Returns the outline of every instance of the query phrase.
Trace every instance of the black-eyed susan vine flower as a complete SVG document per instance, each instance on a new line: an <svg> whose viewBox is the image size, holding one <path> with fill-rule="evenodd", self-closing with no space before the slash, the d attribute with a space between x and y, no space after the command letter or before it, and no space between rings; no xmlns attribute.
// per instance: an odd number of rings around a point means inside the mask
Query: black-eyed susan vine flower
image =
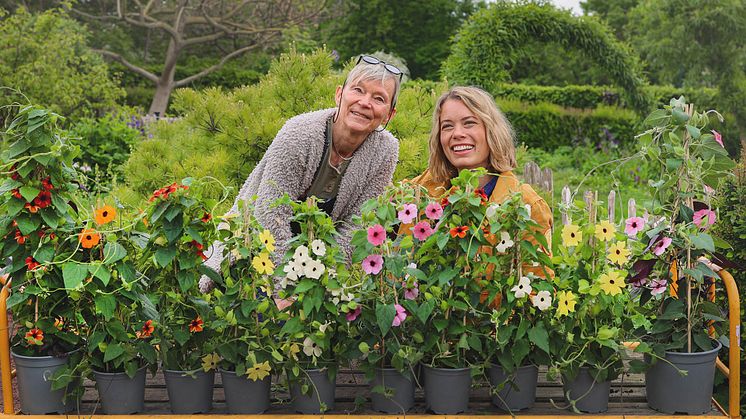
<svg viewBox="0 0 746 419"><path fill-rule="evenodd" d="M79 235L79 240L83 248L89 249L97 245L100 241L100 234L96 230L90 229L84 229Z"/></svg>
<svg viewBox="0 0 746 419"><path fill-rule="evenodd" d="M273 252L275 249L275 240L273 236L269 230L265 229L259 235L259 239L264 246L268 252Z"/></svg>
<svg viewBox="0 0 746 419"><path fill-rule="evenodd" d="M100 208L95 210L95 220L96 224L101 225L107 224L115 219L116 215L116 210L113 206L109 205L105 205Z"/></svg>
<svg viewBox="0 0 746 419"><path fill-rule="evenodd" d="M268 361L259 363L255 363L252 367L248 368L246 373L249 379L254 381L261 380L268 376L271 371L271 367Z"/></svg>
<svg viewBox="0 0 746 419"><path fill-rule="evenodd" d="M618 271L612 270L601 275L598 279L600 288L605 294L613 296L621 293L623 289L626 285L623 278Z"/></svg>
<svg viewBox="0 0 746 419"><path fill-rule="evenodd" d="M577 225L572 224L568 224L563 226L562 235L563 245L567 247L576 246L582 241L582 233Z"/></svg>
<svg viewBox="0 0 746 419"><path fill-rule="evenodd" d="M223 359L219 355L215 353L211 353L201 358L202 360L202 370L206 372L217 369L218 363Z"/></svg>
<svg viewBox="0 0 746 419"><path fill-rule="evenodd" d="M628 262L630 254L629 250L626 246L626 242L622 241L613 243L609 248L607 255L608 260L616 264L621 266Z"/></svg>
<svg viewBox="0 0 746 419"><path fill-rule="evenodd" d="M615 237L616 227L612 223L607 220L604 220L595 225L595 237L602 241L607 242L611 240Z"/></svg>
<svg viewBox="0 0 746 419"><path fill-rule="evenodd" d="M557 294L557 299L558 299L556 315L557 317L566 316L570 313L575 312L575 307L577 303L576 297L572 291L559 291Z"/></svg>
<svg viewBox="0 0 746 419"><path fill-rule="evenodd" d="M274 272L275 267L269 256L269 253L263 252L256 256L252 260L252 265L258 273L268 275Z"/></svg>

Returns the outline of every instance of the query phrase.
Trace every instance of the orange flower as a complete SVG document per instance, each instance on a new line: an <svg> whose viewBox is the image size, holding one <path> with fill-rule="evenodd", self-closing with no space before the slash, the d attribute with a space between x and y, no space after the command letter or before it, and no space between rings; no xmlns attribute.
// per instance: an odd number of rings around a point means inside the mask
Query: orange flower
<svg viewBox="0 0 746 419"><path fill-rule="evenodd" d="M20 231L21 230L16 230L15 235L15 240L16 240L18 244L24 244L28 238L27 234L25 237Z"/></svg>
<svg viewBox="0 0 746 419"><path fill-rule="evenodd" d="M44 335L42 330L37 328L32 328L34 329L29 330L25 335L26 342L30 345L42 345L43 343Z"/></svg>
<svg viewBox="0 0 746 419"><path fill-rule="evenodd" d="M84 229L79 236L79 240L83 248L89 249L97 245L100 241L100 234L92 229Z"/></svg>
<svg viewBox="0 0 746 419"><path fill-rule="evenodd" d="M30 203L26 203L24 206L24 208L28 210L31 213L37 213L39 209L39 207L35 205L31 205Z"/></svg>
<svg viewBox="0 0 746 419"><path fill-rule="evenodd" d="M24 199L22 195L20 193L19 189L13 189L12 192L12 196L18 199Z"/></svg>
<svg viewBox="0 0 746 419"><path fill-rule="evenodd" d="M95 211L95 222L99 225L103 225L113 221L116 216L116 209L109 205L104 205L103 207Z"/></svg>
<svg viewBox="0 0 746 419"><path fill-rule="evenodd" d="M148 320L144 322L144 323L141 330L136 332L136 336L139 340L139 338L143 338L150 337L154 331L154 329L153 320Z"/></svg>
<svg viewBox="0 0 746 419"><path fill-rule="evenodd" d="M60 317L59 317L55 319L54 326L57 329L61 331L64 325L64 320Z"/></svg>
<svg viewBox="0 0 746 419"><path fill-rule="evenodd" d="M203 330L204 321L198 316L193 320L191 321L189 326L189 330L191 333L200 332Z"/></svg>
<svg viewBox="0 0 746 419"><path fill-rule="evenodd" d="M201 221L205 223L209 222L212 218L212 215L209 213L205 212L204 216L201 219Z"/></svg>
<svg viewBox="0 0 746 419"><path fill-rule="evenodd" d="M483 204L485 204L488 200L488 198L486 194L482 188L478 188L476 189L475 190L475 195L480 197L482 205Z"/></svg>
<svg viewBox="0 0 746 419"><path fill-rule="evenodd" d="M468 230L468 226L458 226L460 227L455 227L450 230L450 235L455 238L455 237L464 238Z"/></svg>

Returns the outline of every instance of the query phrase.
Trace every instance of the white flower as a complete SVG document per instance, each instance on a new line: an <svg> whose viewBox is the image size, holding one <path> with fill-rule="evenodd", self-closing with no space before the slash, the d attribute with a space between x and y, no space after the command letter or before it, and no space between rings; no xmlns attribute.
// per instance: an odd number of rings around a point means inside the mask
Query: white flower
<svg viewBox="0 0 746 419"><path fill-rule="evenodd" d="M512 241L509 233L505 231L501 231L500 233L501 237L501 241L496 246L496 250L500 253L505 253L507 249L513 246L514 242Z"/></svg>
<svg viewBox="0 0 746 419"><path fill-rule="evenodd" d="M318 239L315 239L311 244L312 251L314 255L321 257L325 256L326 252L326 247L324 242Z"/></svg>
<svg viewBox="0 0 746 419"><path fill-rule="evenodd" d="M547 309L551 306L552 299L549 291L540 291L537 295L531 298L532 304L540 310L543 311Z"/></svg>
<svg viewBox="0 0 746 419"><path fill-rule="evenodd" d="M296 262L301 262L306 260L309 259L309 250L305 245L301 245L295 250L293 258Z"/></svg>
<svg viewBox="0 0 746 419"><path fill-rule="evenodd" d="M304 275L308 278L315 279L319 279L325 270L325 265L317 260L309 259L305 267L304 271Z"/></svg>
<svg viewBox="0 0 746 419"><path fill-rule="evenodd" d="M532 208L530 204L525 204L524 206L530 219L531 215Z"/></svg>
<svg viewBox="0 0 746 419"><path fill-rule="evenodd" d="M236 261L239 260L243 259L242 255L241 254L238 250L239 249L232 249L231 251L231 255Z"/></svg>
<svg viewBox="0 0 746 419"><path fill-rule="evenodd" d="M328 275L329 278L332 279L337 277L337 273L335 269L331 267L327 269Z"/></svg>
<svg viewBox="0 0 746 419"><path fill-rule="evenodd" d="M303 343L303 352L308 356L312 356L319 357L322 353L322 349L308 336Z"/></svg>
<svg viewBox="0 0 746 419"><path fill-rule="evenodd" d="M322 323L319 327L319 331L322 333L326 333L325 332L331 323L327 322L323 324Z"/></svg>
<svg viewBox="0 0 746 419"><path fill-rule="evenodd" d="M493 203L488 206L485 213L487 218L491 219L495 217L496 213L500 206L499 204Z"/></svg>
<svg viewBox="0 0 746 419"><path fill-rule="evenodd" d="M301 267L298 263L294 261L289 261L283 268L283 270L286 274L287 279L294 281L298 280L299 276L303 275L303 271Z"/></svg>
<svg viewBox="0 0 746 419"><path fill-rule="evenodd" d="M515 293L515 298L522 298L530 294L532 290L530 278L526 277L527 276L522 276L519 281L518 285L514 286L511 290Z"/></svg>

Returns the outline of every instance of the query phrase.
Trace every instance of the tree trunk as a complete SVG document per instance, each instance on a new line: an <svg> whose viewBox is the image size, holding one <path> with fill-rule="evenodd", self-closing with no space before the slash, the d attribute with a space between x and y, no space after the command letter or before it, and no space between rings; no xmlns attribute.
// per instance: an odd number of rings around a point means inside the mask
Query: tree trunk
<svg viewBox="0 0 746 419"><path fill-rule="evenodd" d="M157 114L164 117L169 101L171 92L173 91L176 65L181 49L172 38L169 43L168 49L165 57L164 68L156 85L156 90L148 112L151 115Z"/></svg>

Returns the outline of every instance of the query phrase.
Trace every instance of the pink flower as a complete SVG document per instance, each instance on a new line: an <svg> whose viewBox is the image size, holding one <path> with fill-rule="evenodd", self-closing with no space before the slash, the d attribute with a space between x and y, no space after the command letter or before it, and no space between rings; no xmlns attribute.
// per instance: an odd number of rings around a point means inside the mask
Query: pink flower
<svg viewBox="0 0 746 419"><path fill-rule="evenodd" d="M672 239L668 237L664 237L658 241L654 246L652 250L653 254L657 255L658 256L662 255L672 242Z"/></svg>
<svg viewBox="0 0 746 419"><path fill-rule="evenodd" d="M693 216L693 220L694 224L700 227L707 227L707 225L711 225L715 223L716 219L716 213L708 208L707 208L694 212Z"/></svg>
<svg viewBox="0 0 746 419"><path fill-rule="evenodd" d="M434 230L431 227L427 221L422 221L418 223L413 227L413 233L414 237L421 241L423 241L433 234Z"/></svg>
<svg viewBox="0 0 746 419"><path fill-rule="evenodd" d="M717 142L724 148L724 144L722 140L722 135L718 132L714 130L711 131L714 137L714 140Z"/></svg>
<svg viewBox="0 0 746 419"><path fill-rule="evenodd" d="M370 243L375 246L379 246L385 241L386 235L384 228L380 224L376 224L368 229L368 233L367 238Z"/></svg>
<svg viewBox="0 0 746 419"><path fill-rule="evenodd" d="M351 311L346 314L346 318L348 322L351 322L357 319L357 318L361 313L362 309L359 305L355 310Z"/></svg>
<svg viewBox="0 0 746 419"><path fill-rule="evenodd" d="M648 283L648 279L646 278L640 278L640 279L630 282L630 286L631 285L633 289L638 290L642 289Z"/></svg>
<svg viewBox="0 0 746 419"><path fill-rule="evenodd" d="M430 202L432 203L428 204L425 211L426 217L432 220L437 220L441 218L443 213L443 207L439 203L435 202Z"/></svg>
<svg viewBox="0 0 746 419"><path fill-rule="evenodd" d="M638 232L642 231L645 224L645 220L640 217L629 217L626 221L625 233L630 237L636 236Z"/></svg>
<svg viewBox="0 0 746 419"><path fill-rule="evenodd" d="M400 326L403 321L407 318L407 314L405 309L400 305L399 304L395 304L396 314L391 325L396 327Z"/></svg>
<svg viewBox="0 0 746 419"><path fill-rule="evenodd" d="M414 282L411 288L406 288L404 294L405 299L409 300L413 300L416 299L419 294L419 291L417 282Z"/></svg>
<svg viewBox="0 0 746 419"><path fill-rule="evenodd" d="M404 204L403 208L398 212L398 219L404 224L410 224L417 215L417 206L414 204Z"/></svg>
<svg viewBox="0 0 746 419"><path fill-rule="evenodd" d="M383 266L383 259L381 255L368 255L362 262L362 266L364 271L368 274L376 275L382 270Z"/></svg>
<svg viewBox="0 0 746 419"><path fill-rule="evenodd" d="M659 280L655 280L650 284L651 294L654 295L658 295L666 291L667 287L667 281L664 279L657 279Z"/></svg>

